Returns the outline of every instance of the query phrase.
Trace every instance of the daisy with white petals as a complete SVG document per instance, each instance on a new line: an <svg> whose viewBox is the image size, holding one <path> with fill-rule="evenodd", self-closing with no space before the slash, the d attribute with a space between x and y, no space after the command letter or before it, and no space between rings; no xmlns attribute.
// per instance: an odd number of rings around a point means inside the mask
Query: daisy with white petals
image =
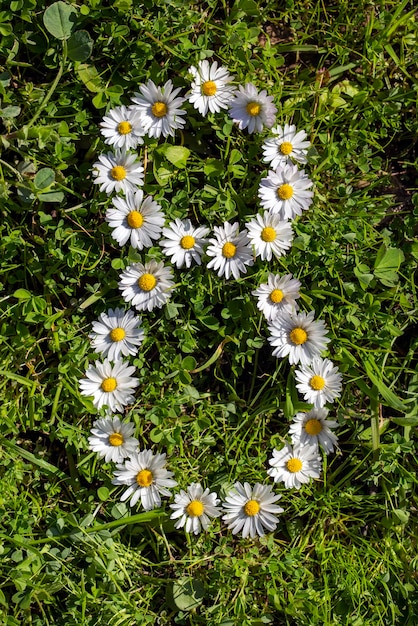
<svg viewBox="0 0 418 626"><path fill-rule="evenodd" d="M169 489L176 486L177 482L171 478L173 472L169 471L165 468L166 462L165 458L166 454L158 454L154 455L150 449L138 452L134 452L124 464L118 465L114 473L115 477L111 482L115 485L127 485L128 489L121 495L121 502L130 499L130 506L134 507L140 498L144 510L148 511L161 506L161 495L169 497L172 495Z"/></svg>
<svg viewBox="0 0 418 626"><path fill-rule="evenodd" d="M258 193L262 207L278 215L284 220L288 219L292 220L297 216L301 215L303 211L308 209L312 202L313 192L308 190L314 185L303 170L298 170L297 165L288 164L282 167L278 167L275 171L269 171L268 176L261 180Z"/></svg>
<svg viewBox="0 0 418 626"><path fill-rule="evenodd" d="M96 361L94 366L90 364L87 370L85 378L79 381L81 394L87 396L93 396L93 404L99 410L103 407L107 407L107 412L112 413L122 411L125 406L134 400L133 391L139 384L139 380L131 376L135 371L135 366L129 366L125 361L116 361L113 366L106 358L103 362Z"/></svg>
<svg viewBox="0 0 418 626"><path fill-rule="evenodd" d="M135 263L127 267L120 276L119 288L122 292L122 296L126 302L130 303L138 310L146 310L151 311L156 307L161 308L171 296L171 292L174 286L173 276L171 268L164 267L163 262L159 262L152 260L144 264L140 263Z"/></svg>
<svg viewBox="0 0 418 626"><path fill-rule="evenodd" d="M163 236L167 238L159 241L165 255L171 257L171 262L179 268L185 266L189 268L193 261L201 266L201 256L203 253L203 247L208 242L205 238L209 233L208 227L194 227L189 219L181 220L176 217L176 220L163 229Z"/></svg>
<svg viewBox="0 0 418 626"><path fill-rule="evenodd" d="M268 321L275 319L282 314L285 310L294 313L300 308L296 301L300 296L299 292L301 285L300 281L293 278L291 274L285 275L281 277L280 275L269 274L267 282L260 285L257 289L251 294L258 298L257 307L264 315Z"/></svg>
<svg viewBox="0 0 418 626"><path fill-rule="evenodd" d="M294 314L284 311L282 315L272 320L268 327L270 334L268 338L269 343L274 347L273 356L280 358L289 357L289 363L307 365L320 355L330 340L326 335L327 331L322 320L314 320L315 312L312 311L308 313L302 312Z"/></svg>
<svg viewBox="0 0 418 626"><path fill-rule="evenodd" d="M143 143L143 136L145 133L141 120L139 112L123 105L110 110L103 118L103 120L100 124L101 127L100 132L105 138L105 143L114 146L115 148L136 149L137 145Z"/></svg>
<svg viewBox="0 0 418 626"><path fill-rule="evenodd" d="M228 84L234 79L224 67L219 67L216 60L210 65L208 60L199 61L197 68L193 66L189 67L189 71L193 76L194 80L191 85L192 89L188 98L190 103L204 116L209 112L216 113L222 109L226 109L234 96L236 88Z"/></svg>
<svg viewBox="0 0 418 626"><path fill-rule="evenodd" d="M144 179L144 169L137 159L137 155L128 153L124 150L117 149L114 154L110 152L99 156L99 161L94 163L93 168L94 184L100 184L100 191L104 191L109 195L113 192L117 193L121 191L126 194L129 191L136 191L138 187L143 185Z"/></svg>
<svg viewBox="0 0 418 626"><path fill-rule="evenodd" d="M309 483L311 478L319 479L322 466L322 462L316 447L301 447L297 444L293 448L288 443L281 450L273 449L273 457L268 461L272 467L266 473L273 478L274 482L284 482L286 488L294 488L299 489L302 484Z"/></svg>
<svg viewBox="0 0 418 626"><path fill-rule="evenodd" d="M339 425L335 420L327 420L328 410L325 408L313 409L307 413L297 413L294 418L289 430L293 444L298 444L302 447L307 446L316 447L320 445L326 454L332 453L337 445L338 437L331 430Z"/></svg>
<svg viewBox="0 0 418 626"><path fill-rule="evenodd" d="M245 87L239 86L239 92L236 92L235 96L230 105L229 114L235 124L236 122L240 130L247 129L249 133L258 132L262 132L264 126L269 128L273 126L275 122L275 116L277 109L274 104L272 96L268 96L266 91L264 90L259 93L253 84L247 83Z"/></svg>
<svg viewBox="0 0 418 626"><path fill-rule="evenodd" d="M92 341L92 348L97 352L101 353L103 357L107 357L111 361L115 361L121 358L121 356L136 355L145 335L141 325L141 319L130 311L125 312L123 309L116 308L115 310L110 309L105 313L101 313L98 320L93 322L92 327L93 332L89 336Z"/></svg>
<svg viewBox="0 0 418 626"><path fill-rule="evenodd" d="M135 105L141 116L142 124L149 137L161 137L174 136L176 129L180 129L184 126L185 122L182 116L186 115L186 112L180 108L184 103L186 99L182 97L177 97L181 88L173 89L172 81L168 80L163 87L156 86L153 81L148 80L148 82L139 86L140 93L135 93L132 101Z"/></svg>
<svg viewBox="0 0 418 626"><path fill-rule="evenodd" d="M223 507L225 514L222 518L234 535L242 530L242 536L245 538L249 536L252 538L265 535L265 531L270 532L274 531L278 522L276 515L283 512L283 509L274 503L281 498L281 494L274 494L270 486L262 485L257 482L253 488L247 483L236 482L233 489L227 493Z"/></svg>
<svg viewBox="0 0 418 626"><path fill-rule="evenodd" d="M107 462L119 463L132 454L138 446L138 440L132 436L135 427L133 423L127 422L123 422L117 417L112 418L108 417L94 421L91 431L92 435L88 439L90 449L96 453Z"/></svg>
<svg viewBox="0 0 418 626"><path fill-rule="evenodd" d="M279 166L284 166L293 160L303 164L307 162L307 150L310 145L310 141L305 141L307 136L305 131L296 132L296 126L285 124L283 128L279 125L271 129L272 133L276 135L274 138L270 138L265 141L262 146L264 156L263 161L270 164L271 169L275 169Z"/></svg>
<svg viewBox="0 0 418 626"><path fill-rule="evenodd" d="M216 493L211 493L208 488L204 490L199 483L193 483L187 489L187 491L182 490L174 496L175 503L169 505L173 512L169 518L177 520L174 527L177 529L184 527L187 533L193 532L196 535L200 533L202 529L206 531L211 523L211 518L217 517L221 515L221 510L216 506L219 502Z"/></svg>
<svg viewBox="0 0 418 626"><path fill-rule="evenodd" d="M122 247L130 239L130 245L134 248L140 250L153 246L153 240L157 240L161 236L161 231L165 221L165 217L160 205L153 200L152 196L145 196L142 190L138 190L134 193L129 191L126 195L126 198L117 197L112 199L114 207L106 210L106 220L112 230L112 236Z"/></svg>
<svg viewBox="0 0 418 626"><path fill-rule="evenodd" d="M265 212L262 216L258 214L249 222L244 225L247 227L250 243L254 246L255 254L263 260L271 261L272 257L278 258L286 253L290 249L293 237L293 231L290 222L281 220L280 216L271 214L270 212Z"/></svg>
<svg viewBox="0 0 418 626"><path fill-rule="evenodd" d="M296 386L299 392L304 395L304 400L318 409L322 407L327 403L333 403L335 399L341 395L342 385L342 376L339 372L338 367L333 364L329 359L316 358L310 364L304 363L300 368L295 371L295 377L297 381Z"/></svg>
<svg viewBox="0 0 418 626"><path fill-rule="evenodd" d="M213 257L206 266L217 271L219 277L225 275L225 279L229 279L231 275L237 280L241 273L247 273L247 266L252 266L254 261L251 249L249 243L248 235L246 230L239 232L239 223L231 224L225 221L222 227L215 226L214 229L215 238L211 238L206 252L208 256Z"/></svg>

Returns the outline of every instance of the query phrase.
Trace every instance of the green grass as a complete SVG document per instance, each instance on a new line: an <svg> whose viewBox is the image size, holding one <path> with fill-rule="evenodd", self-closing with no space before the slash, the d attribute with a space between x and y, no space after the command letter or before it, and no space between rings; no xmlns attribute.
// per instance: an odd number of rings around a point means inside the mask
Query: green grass
<svg viewBox="0 0 418 626"><path fill-rule="evenodd" d="M0 10L0 211L0 286L0 426L0 622L6 626L133 626L137 624L181 624L309 626L413 626L418 622L416 534L417 297L414 274L418 257L416 169L417 29L413 2L234 2L189 3L86 0L72 5L84 50L50 33L43 0L13 0ZM302 282L302 307L325 321L330 333L329 355L343 374L343 395L329 413L338 421L340 452L327 458L321 479L294 492L275 484L284 512L275 533L254 541L234 537L219 521L196 539L174 529L168 505L147 514L120 502L121 490L111 485L112 465L102 463L88 448L87 436L98 411L78 390L78 382L93 359L88 334L100 311L123 304L116 285L121 270L134 261L162 256L158 245L142 254L115 245L103 216L111 201L92 184L91 167L105 149L97 127L107 109L129 101L139 84L151 79L160 85L169 78L185 92L189 85L188 67L212 56L229 68L238 83L251 82L275 97L278 124L291 121L307 132L313 146L306 170L315 182L314 204L294 223L295 237L290 253L271 264L259 261L238 281L226 281L198 268L175 272L177 288L165 308L142 315L147 337L134 363L140 380L136 403L127 413L142 447L164 452L181 488L199 480L223 496L234 481L267 482L267 459L286 440L289 422L296 411L306 407L297 395L291 366L271 356L266 326L250 293L271 271L294 274ZM261 160L261 145L268 133L249 135L234 128L225 113L205 120L189 105L185 130L166 143L190 149L183 163L169 161L165 142L146 139L147 171L145 191L159 201L168 219L189 217L212 228L226 220L244 222L258 211L257 188L267 169Z"/></svg>

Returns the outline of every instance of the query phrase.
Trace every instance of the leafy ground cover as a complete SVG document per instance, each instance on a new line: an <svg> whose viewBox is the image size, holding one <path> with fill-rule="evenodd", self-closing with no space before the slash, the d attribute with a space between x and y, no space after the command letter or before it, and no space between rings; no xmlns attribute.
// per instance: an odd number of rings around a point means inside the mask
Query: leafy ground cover
<svg viewBox="0 0 418 626"><path fill-rule="evenodd" d="M57 21L42 0L13 0L0 10L1 225L1 350L0 616L4 625L122 626L148 624L405 625L418 623L416 521L417 299L414 275L418 254L416 239L417 36L413 2L283 2L189 3L84 0ZM302 307L326 322L331 340L328 353L343 374L343 394L329 412L338 422L339 452L325 459L322 477L297 491L274 485L284 511L276 531L253 541L234 536L218 521L197 538L175 529L167 504L148 513L120 501L121 490L111 483L113 467L88 449L88 436L98 411L79 391L79 382L94 359L88 335L100 312L122 305L117 285L121 271L135 261L163 257L157 244L143 253L115 244L104 217L111 200L93 185L92 166L105 149L98 126L107 109L128 103L140 84L152 79L158 85L169 79L186 94L191 79L187 68L206 58L219 60L236 78L237 84L251 82L275 97L278 123L292 122L307 132L312 146L306 168L315 185L314 203L294 224L295 237L289 253L270 263L258 261L241 279L228 281L201 267L175 271L176 289L166 306L141 316L147 337L133 362L140 380L135 402L127 412L141 446L165 453L180 488L201 481L223 497L235 481L264 483L272 449L283 446L293 414L307 408L296 392L292 366L272 356L264 320L251 293L271 271L296 275L302 283ZM146 164L145 191L158 201L169 220L188 217L212 228L227 220L244 222L259 211L257 188L268 169L261 159L261 146L269 131L252 135L236 129L226 112L204 118L188 104L185 129L167 140L147 138L139 153Z"/></svg>

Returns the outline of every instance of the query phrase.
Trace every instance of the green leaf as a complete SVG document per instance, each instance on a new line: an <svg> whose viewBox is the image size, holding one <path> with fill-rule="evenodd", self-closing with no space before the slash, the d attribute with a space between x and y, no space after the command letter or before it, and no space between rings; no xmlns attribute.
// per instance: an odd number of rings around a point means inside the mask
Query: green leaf
<svg viewBox="0 0 418 626"><path fill-rule="evenodd" d="M4 119L11 119L16 117L20 114L21 108L20 106L8 106L6 107L0 111L0 116Z"/></svg>
<svg viewBox="0 0 418 626"><path fill-rule="evenodd" d="M64 197L64 193L59 191L50 191L52 192L47 192L38 194L37 196L40 201L48 203L56 202L58 203L63 201Z"/></svg>
<svg viewBox="0 0 418 626"><path fill-rule="evenodd" d="M107 487L103 486L99 488L98 488L97 492L98 496L101 501L107 501L109 496L109 490Z"/></svg>
<svg viewBox="0 0 418 626"><path fill-rule="evenodd" d="M190 149L180 146L173 146L166 144L159 147L157 151L161 154L176 167L181 168L179 169L186 167L186 162L190 155Z"/></svg>
<svg viewBox="0 0 418 626"><path fill-rule="evenodd" d="M173 599L177 608L182 611L190 611L198 607L202 602L205 594L203 585L200 580L183 577L173 583Z"/></svg>
<svg viewBox="0 0 418 626"><path fill-rule="evenodd" d="M21 288L19 289L17 289L13 294L14 297L19 299L22 300L28 300L32 298L32 294L28 290Z"/></svg>
<svg viewBox="0 0 418 626"><path fill-rule="evenodd" d="M93 46L93 41L88 32L84 30L80 30L72 34L68 41L68 56L71 60L81 62L86 61L90 56L92 52Z"/></svg>
<svg viewBox="0 0 418 626"><path fill-rule="evenodd" d="M397 397L393 391L391 391L381 379L373 366L373 362L370 362L370 356L369 360L365 360L364 365L368 376L377 389L379 393L382 397L386 401L387 405L403 413L407 412L407 408L401 400Z"/></svg>
<svg viewBox="0 0 418 626"><path fill-rule="evenodd" d="M43 17L44 24L49 33L58 39L65 40L69 38L74 27L77 16L76 10L64 2L60 1L54 3L45 10Z"/></svg>
<svg viewBox="0 0 418 626"><path fill-rule="evenodd" d="M94 65L82 64L76 68L76 72L79 78L84 84L87 88L87 89L93 93L98 93L104 91L104 86L99 75L97 70Z"/></svg>
<svg viewBox="0 0 418 626"><path fill-rule="evenodd" d="M374 267L374 275L386 286L392 287L398 280L397 272L398 272L405 257L402 251L396 248L388 248L383 244L379 250L376 259Z"/></svg>
<svg viewBox="0 0 418 626"><path fill-rule="evenodd" d="M43 168L38 171L34 178L34 184L36 188L40 190L48 187L55 182L55 175L54 171L50 168Z"/></svg>
<svg viewBox="0 0 418 626"><path fill-rule="evenodd" d="M214 158L208 158L205 163L204 168L204 174L209 177L215 177L219 176L224 173L224 167L223 162L219 160Z"/></svg>

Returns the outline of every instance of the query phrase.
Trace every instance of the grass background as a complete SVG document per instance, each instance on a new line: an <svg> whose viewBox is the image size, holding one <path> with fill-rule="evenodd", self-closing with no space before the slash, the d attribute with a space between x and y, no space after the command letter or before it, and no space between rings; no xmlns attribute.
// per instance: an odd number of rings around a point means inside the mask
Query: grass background
<svg viewBox="0 0 418 626"><path fill-rule="evenodd" d="M47 4L41 0L16 0L0 6L0 94L1 100L0 209L1 298L0 615L4 625L129 626L136 624L297 625L416 625L418 618L416 536L416 440L418 378L416 373L417 301L414 273L418 254L416 238L417 32L413 2L253 2L152 2L88 0L71 4L86 58L76 61L71 46L51 35L43 19ZM159 85L170 78L186 92L188 67L204 58L215 58L235 74L238 83L251 82L275 96L278 124L291 121L307 131L313 147L307 170L315 182L315 200L310 210L294 224L295 238L291 252L272 265L258 262L242 280L227 282L197 268L176 273L178 288L166 308L143 316L147 337L135 363L141 382L135 405L127 412L142 446L165 452L181 488L199 480L223 494L235 481L266 482L267 458L285 439L290 419L301 407L288 363L274 359L266 341L266 326L250 293L271 271L295 274L303 284L303 306L326 321L331 337L330 356L344 374L344 394L330 414L338 420L341 453L326 460L323 479L296 492L281 490L284 512L276 533L254 542L235 538L218 523L196 540L174 530L166 508L145 514L119 503L120 492L111 485L112 469L88 451L87 436L97 414L91 402L79 396L78 383L92 357L87 333L100 311L122 304L116 286L120 270L136 260L162 256L157 246L143 254L115 246L103 217L110 200L93 188L90 169L104 148L97 126L107 109L125 103L149 77ZM223 114L204 120L189 106L185 131L166 143L188 148L174 164L164 143L148 139L141 156L147 160L146 192L155 195L169 219L184 217L213 226L226 220L243 222L258 211L257 188L266 169L260 158L263 136L239 132Z"/></svg>

